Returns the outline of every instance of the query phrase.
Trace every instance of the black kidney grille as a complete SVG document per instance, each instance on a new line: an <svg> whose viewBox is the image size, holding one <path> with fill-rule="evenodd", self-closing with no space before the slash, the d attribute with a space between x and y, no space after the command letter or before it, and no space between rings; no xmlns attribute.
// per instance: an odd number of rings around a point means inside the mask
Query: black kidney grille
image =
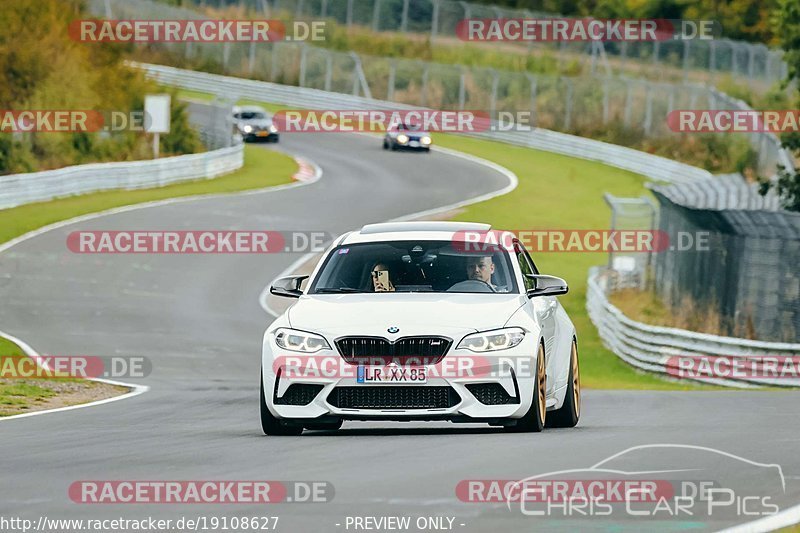
<svg viewBox="0 0 800 533"><path fill-rule="evenodd" d="M519 398L510 396L502 386L498 383L485 383L483 384L467 384L466 387L470 393L474 395L479 402L485 405L519 404Z"/></svg>
<svg viewBox="0 0 800 533"><path fill-rule="evenodd" d="M452 342L450 338L435 336L417 336L415 337L406 337L399 339L393 343L382 337L344 337L336 340L335 344L340 354L349 364L387 364L394 361L400 364L414 364L429 365L438 363L450 349Z"/></svg>
<svg viewBox="0 0 800 533"><path fill-rule="evenodd" d="M287 389L283 396L274 398L274 403L280 405L291 405L302 406L311 403L324 386L316 384L291 384Z"/></svg>
<svg viewBox="0 0 800 533"><path fill-rule="evenodd" d="M458 404L461 399L452 387L444 386L358 386L354 387L335 387L327 399L328 403L338 408L367 409L422 409L449 408Z"/></svg>

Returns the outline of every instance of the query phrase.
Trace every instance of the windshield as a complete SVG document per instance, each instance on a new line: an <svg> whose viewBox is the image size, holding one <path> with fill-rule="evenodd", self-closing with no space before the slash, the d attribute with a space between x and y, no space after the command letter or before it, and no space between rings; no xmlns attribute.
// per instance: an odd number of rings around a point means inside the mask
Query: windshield
<svg viewBox="0 0 800 533"><path fill-rule="evenodd" d="M260 120L268 118L265 113L256 111L245 111L237 114L236 118L244 120Z"/></svg>
<svg viewBox="0 0 800 533"><path fill-rule="evenodd" d="M496 247L478 252L465 251L464 246L452 241L388 241L339 246L331 252L309 290L310 294L365 292L438 292L461 293L518 293L517 287L508 253Z"/></svg>

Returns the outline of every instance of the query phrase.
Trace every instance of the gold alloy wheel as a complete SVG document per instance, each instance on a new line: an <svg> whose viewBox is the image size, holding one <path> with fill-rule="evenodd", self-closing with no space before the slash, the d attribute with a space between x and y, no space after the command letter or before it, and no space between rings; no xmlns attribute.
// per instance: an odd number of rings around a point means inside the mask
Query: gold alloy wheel
<svg viewBox="0 0 800 533"><path fill-rule="evenodd" d="M572 345L571 357L572 365L573 400L576 418L580 416L580 403L581 399L580 384L580 376L577 347L577 343L573 340Z"/></svg>
<svg viewBox="0 0 800 533"><path fill-rule="evenodd" d="M537 377L538 399L538 405L540 421L544 424L546 413L546 382L545 365L544 348L540 343L539 352L537 358Z"/></svg>

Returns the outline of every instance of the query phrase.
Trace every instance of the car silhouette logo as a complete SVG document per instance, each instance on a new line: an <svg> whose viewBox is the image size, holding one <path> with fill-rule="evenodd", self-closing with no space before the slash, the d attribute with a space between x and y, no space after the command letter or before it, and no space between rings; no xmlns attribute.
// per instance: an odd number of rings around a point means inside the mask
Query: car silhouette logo
<svg viewBox="0 0 800 533"><path fill-rule="evenodd" d="M387 330L388 332L393 334L399 332L399 328L394 326L387 328Z"/></svg>

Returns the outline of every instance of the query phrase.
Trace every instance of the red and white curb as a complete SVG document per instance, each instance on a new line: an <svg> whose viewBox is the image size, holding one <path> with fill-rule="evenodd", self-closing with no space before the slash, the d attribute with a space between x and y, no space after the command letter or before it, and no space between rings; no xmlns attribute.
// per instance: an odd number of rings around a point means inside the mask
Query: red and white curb
<svg viewBox="0 0 800 533"><path fill-rule="evenodd" d="M320 178L321 172L318 166L311 162L302 158L296 157L294 158L300 169L292 176L293 180L301 182L313 182Z"/></svg>

